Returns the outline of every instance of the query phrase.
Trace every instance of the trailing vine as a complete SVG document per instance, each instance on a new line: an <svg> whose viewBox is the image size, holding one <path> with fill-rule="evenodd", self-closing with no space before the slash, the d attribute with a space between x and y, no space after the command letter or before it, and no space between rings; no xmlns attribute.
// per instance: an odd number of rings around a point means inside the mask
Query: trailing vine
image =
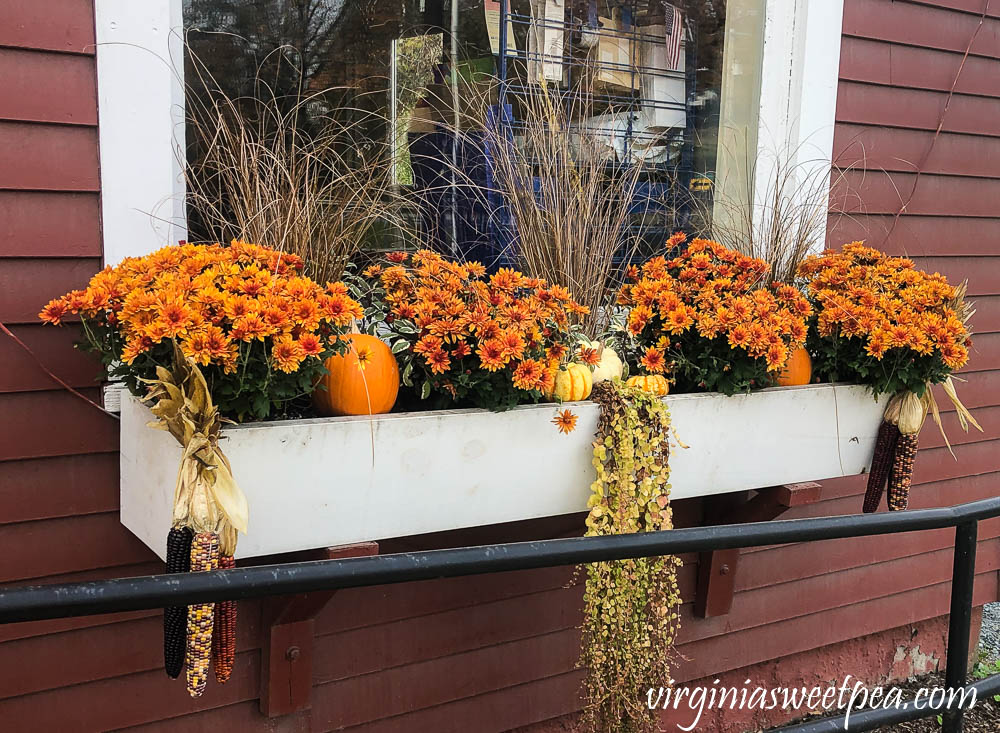
<svg viewBox="0 0 1000 733"><path fill-rule="evenodd" d="M655 713L647 708L645 690L652 686L669 685L675 638L680 626L677 572L682 562L675 556L665 556L596 563L587 566L581 663L589 671L584 685L588 704L583 715L586 729L596 732L645 733L656 730ZM669 500L669 412L660 398L614 379L595 386L592 397L602 407L592 458L597 473L588 505L587 537L672 529L672 515Z"/></svg>

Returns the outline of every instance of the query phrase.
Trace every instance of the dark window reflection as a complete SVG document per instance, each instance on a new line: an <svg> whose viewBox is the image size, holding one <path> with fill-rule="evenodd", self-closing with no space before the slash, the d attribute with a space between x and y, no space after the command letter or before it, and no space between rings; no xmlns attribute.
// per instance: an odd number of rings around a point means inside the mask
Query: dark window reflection
<svg viewBox="0 0 1000 733"><path fill-rule="evenodd" d="M184 20L189 47L197 62L187 59L185 71L191 101L218 91L231 98L268 99L291 108L306 95L312 99L295 123L308 130L324 123L332 115L353 120L351 141L343 153L380 149L394 162L396 184L409 190L436 192L413 199L436 207L419 220L424 236L443 249L492 261L505 246L505 235L483 201L448 188L450 177L440 158L458 161L470 179L487 175L488 159L472 133L457 147L439 123L455 121L452 61L458 78L459 124L471 131L483 124L486 104L499 102L497 79L505 69L504 98L517 122L522 96L531 93L539 73L567 89L587 74L595 56L606 53L608 25L619 30L628 68L617 75L608 71L585 114L607 129L612 156L620 160L628 151L643 150L644 194L654 203L636 222L652 245L674 228L698 226L697 215L709 210L715 175L726 0L633 0L560 0L562 13L540 24L548 6L546 0L509 0L513 42L499 55L498 27L486 24L491 0L184 0ZM677 68L661 70L648 54L670 48L664 34L673 10L679 13L683 42ZM213 232L200 231L196 213L191 213L191 238L212 238ZM189 160L201 154L198 136L189 132ZM545 57L543 47L555 42L562 53L558 60ZM453 22L451 1L459 2L457 23ZM252 116L252 103L242 106ZM453 42L459 54L452 59Z"/></svg>

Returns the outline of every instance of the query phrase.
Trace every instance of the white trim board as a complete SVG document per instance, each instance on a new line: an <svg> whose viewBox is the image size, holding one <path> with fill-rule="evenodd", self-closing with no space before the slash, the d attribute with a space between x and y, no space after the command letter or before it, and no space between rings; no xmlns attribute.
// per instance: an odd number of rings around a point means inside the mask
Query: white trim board
<svg viewBox="0 0 1000 733"><path fill-rule="evenodd" d="M96 0L97 53L104 254L105 264L115 264L126 256L142 255L186 237L183 176L180 163L184 154L182 34L182 0ZM761 161L781 159L783 164L796 166L804 177L829 167L832 154L844 0L766 0L754 200L766 189L774 171Z"/></svg>
<svg viewBox="0 0 1000 733"><path fill-rule="evenodd" d="M181 164L185 144L182 39L182 2L178 0L95 0L96 25L99 123L104 263L112 266L126 257L143 255L186 238L185 189Z"/></svg>
<svg viewBox="0 0 1000 733"><path fill-rule="evenodd" d="M842 36L843 0L767 0L766 7L755 181L754 201L760 203L773 183L775 166L779 164L795 171L797 180L817 180L829 196L830 169L832 158ZM826 221L824 216L815 240L819 249L823 247ZM756 216L766 216L766 210L756 204L754 208Z"/></svg>

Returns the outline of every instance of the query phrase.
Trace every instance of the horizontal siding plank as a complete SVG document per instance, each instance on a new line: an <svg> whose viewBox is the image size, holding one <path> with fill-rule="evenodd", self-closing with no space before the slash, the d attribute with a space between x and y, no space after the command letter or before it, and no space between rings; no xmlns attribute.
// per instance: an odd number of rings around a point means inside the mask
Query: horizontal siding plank
<svg viewBox="0 0 1000 733"><path fill-rule="evenodd" d="M921 47L939 49L964 53L980 23L979 14L956 12L952 8L924 5L902 1L887 2L883 0L847 0L844 9L843 31L845 35L881 40ZM971 47L971 53L992 58L1000 58L1000 18L987 18Z"/></svg>
<svg viewBox="0 0 1000 733"><path fill-rule="evenodd" d="M1000 9L994 4L980 0L902 0L914 4L930 6L936 8L945 8L971 14L978 18L985 13L986 17L995 18L1000 18Z"/></svg>
<svg viewBox="0 0 1000 733"><path fill-rule="evenodd" d="M85 287L94 273L101 268L100 259L41 259L12 258L0 260L0 320L8 325L22 323L39 324L38 314L49 300L63 295L71 290Z"/></svg>
<svg viewBox="0 0 1000 733"><path fill-rule="evenodd" d="M296 714L285 715L274 718L267 718L261 715L258 700L253 700L193 713L178 717L120 729L119 732L138 733L220 733L220 731L237 731L244 733L255 731L270 733L315 733L310 723L311 714L309 710Z"/></svg>
<svg viewBox="0 0 1000 733"><path fill-rule="evenodd" d="M437 733L501 733L575 712L582 707L580 692L583 676L582 671L577 670L571 672L441 705L343 730L347 733L398 733L402 731L433 731ZM328 717L322 714L333 701L325 699L319 710L324 721Z"/></svg>
<svg viewBox="0 0 1000 733"><path fill-rule="evenodd" d="M119 445L118 421L94 406L65 390L0 394L0 413L4 418L4 430L9 434L0 444L0 461L83 454L95 452L117 452ZM80 390L83 395L100 405L100 391L96 389Z"/></svg>
<svg viewBox="0 0 1000 733"><path fill-rule="evenodd" d="M968 292L973 299L978 295L995 295L1000 293L1000 257L917 256L911 258L918 268L931 272L936 272L946 276L951 283L957 284L967 279L969 283ZM925 183L922 179L920 187Z"/></svg>
<svg viewBox="0 0 1000 733"><path fill-rule="evenodd" d="M788 545L769 548L759 551L742 553L736 580L736 592L741 593L784 584L796 585L809 579L864 566L954 548L954 530L935 530L925 532L900 534L892 538L892 543L886 543L884 537L864 537L851 540L829 540L810 543L806 552L801 545ZM987 534L998 535L1000 531L995 524ZM982 541L997 542L996 537L983 536Z"/></svg>
<svg viewBox="0 0 1000 733"><path fill-rule="evenodd" d="M958 478L916 485L911 488L909 509L949 506L996 496L999 474L993 471L976 475L966 475L960 473ZM860 498L864 491L864 477L856 477L845 483L857 489L838 496L838 491L831 492L834 496L811 505L791 509L782 516L786 519L860 514ZM982 521L980 531L983 538L991 538L1000 533L1000 518ZM780 545L744 549L744 554L770 552ZM882 538L882 544L887 547L900 540L901 534L888 538ZM821 547L821 542L837 542L837 540L811 542L811 546ZM807 553L806 563L812 562L812 553ZM937 548L928 548L916 550L922 552ZM794 546L802 543L791 543L785 546ZM950 535L953 543L953 533L945 532ZM934 531L928 531L927 535L933 535Z"/></svg>
<svg viewBox="0 0 1000 733"><path fill-rule="evenodd" d="M840 81L835 119L839 122L928 130L936 130L948 99L948 93L864 84L847 81ZM1000 99L957 94L951 99L943 126L945 132L992 136L1000 136Z"/></svg>
<svg viewBox="0 0 1000 733"><path fill-rule="evenodd" d="M907 172L915 172L918 168L926 173L992 178L1000 178L1000 141L969 135L943 134L935 138L934 132L841 124L836 127L833 155L835 164L841 168Z"/></svg>
<svg viewBox="0 0 1000 733"><path fill-rule="evenodd" d="M93 57L0 48L0 119L70 124L97 125L96 69Z"/></svg>
<svg viewBox="0 0 1000 733"><path fill-rule="evenodd" d="M32 49L42 49L66 52L94 54L95 49L94 0L46 0L42 2L35 0L5 0L0 5L0 45Z"/></svg>
<svg viewBox="0 0 1000 733"><path fill-rule="evenodd" d="M508 572L499 574L435 580L416 583L404 583L368 588L350 588L337 591L337 600L327 605L318 617L316 623L317 635L345 632L427 615L445 613L482 603L491 603L554 590L563 587L572 581L572 568L548 568L539 570ZM358 608L365 608L364 613L358 613Z"/></svg>
<svg viewBox="0 0 1000 733"><path fill-rule="evenodd" d="M162 670L163 658L163 627L161 614L102 626L0 643L0 697L11 698L99 680L157 671L169 682ZM238 611L237 649L239 653L258 649L260 634L260 603L253 601L240 603ZM183 690L182 680L174 683ZM210 685L215 684L214 675Z"/></svg>
<svg viewBox="0 0 1000 733"><path fill-rule="evenodd" d="M983 96L1000 97L1000 59L969 56L962 67L963 54L844 36L841 52L840 80L916 89L924 89L948 92L954 83L956 93Z"/></svg>
<svg viewBox="0 0 1000 733"><path fill-rule="evenodd" d="M727 634L739 634L755 628L798 617L816 614L865 600L900 594L950 581L953 570L953 548L946 548L936 551L852 568L844 571L820 574L809 578L736 593L730 614L707 619L694 619L690 605L686 605L679 641L681 645ZM1000 541L980 542L977 558L977 574L995 572L1000 566Z"/></svg>
<svg viewBox="0 0 1000 733"><path fill-rule="evenodd" d="M814 649L904 625L915 623L947 614L950 601L950 582L899 594L861 602L756 628L737 634L717 636L680 647L681 660L674 675L679 682L689 681ZM974 606L997 600L997 572L990 572L976 576Z"/></svg>
<svg viewBox="0 0 1000 733"><path fill-rule="evenodd" d="M885 173L878 171L847 171L835 179L832 201L840 206L836 212L858 216L873 214L896 214L905 202L909 201L907 213L943 216L979 216L993 219L997 213L996 201L1000 195L1000 180L932 175L925 174L918 177L911 173ZM910 196L916 182L916 192Z"/></svg>
<svg viewBox="0 0 1000 733"><path fill-rule="evenodd" d="M579 633L573 629L543 636L430 660L317 686L313 690L314 721L321 730L353 726L417 710L564 673L573 669L579 655Z"/></svg>
<svg viewBox="0 0 1000 733"><path fill-rule="evenodd" d="M79 191L98 191L100 187L98 159L98 140L96 128L13 122L0 122L0 189L24 190Z"/></svg>
<svg viewBox="0 0 1000 733"><path fill-rule="evenodd" d="M191 699L182 680L171 680L159 669L119 678L104 679L27 695L0 700L0 719L4 720L4 733L37 733L41 731L105 731L128 727L255 699L259 693L260 655L255 651L237 655L231 679L224 685L209 683L203 696ZM112 648L117 650L122 642L113 642ZM99 654L102 650L92 650L88 654ZM162 640L150 641L158 647Z"/></svg>
<svg viewBox="0 0 1000 733"><path fill-rule="evenodd" d="M75 456L0 462L0 526L20 522L117 511L119 503L118 453L95 453Z"/></svg>
<svg viewBox="0 0 1000 733"><path fill-rule="evenodd" d="M0 191L0 257L26 257L102 258L102 249L99 198L97 193L59 193Z"/></svg>
<svg viewBox="0 0 1000 733"><path fill-rule="evenodd" d="M494 574L387 585L378 587L346 589L338 591L336 601L327 605L316 621L317 635L337 634L420 617L450 613L476 605L498 603L517 598L524 599L535 594L551 592L564 588L574 581L574 568L547 568L538 570L517 571ZM682 556L686 566L678 578L686 591L694 586L696 555L691 554ZM582 522L577 535L583 535Z"/></svg>
<svg viewBox="0 0 1000 733"><path fill-rule="evenodd" d="M576 712L581 706L579 692L582 681L582 671L563 674L368 723L347 729L337 729L349 733L391 733L432 731L436 733L500 733ZM252 701L195 713L179 718L156 722L127 729L129 733L217 733L221 730L262 731L269 733L317 733L322 730L333 730L322 726L310 726L310 713L267 719L260 715L256 701ZM326 704L321 699L316 705Z"/></svg>
<svg viewBox="0 0 1000 733"><path fill-rule="evenodd" d="M74 347L74 343L82 340L83 336L78 327L71 326L59 328L40 325L10 326L11 332L34 353L34 357L19 344L5 334L0 333L0 363L5 367L0 372L0 393L11 392L54 390L62 387L42 369L38 362L64 382L76 388L94 387L99 381L102 366L91 354Z"/></svg>
<svg viewBox="0 0 1000 733"><path fill-rule="evenodd" d="M5 526L0 534L0 584L28 578L38 578L93 569L153 562L156 556L120 523L118 512L29 522Z"/></svg>
<svg viewBox="0 0 1000 733"><path fill-rule="evenodd" d="M425 660L545 635L578 627L582 621L582 586L577 586L500 601L428 616L415 617L387 624L324 636L318 639L314 661L314 684L322 684L372 673Z"/></svg>
<svg viewBox="0 0 1000 733"><path fill-rule="evenodd" d="M1000 218L979 218L951 216L921 216L905 214L897 219L890 215L850 215L830 214L826 245L836 248L845 243L862 240L877 248L895 255L924 256L947 252L954 255L997 255L996 242L1000 241Z"/></svg>

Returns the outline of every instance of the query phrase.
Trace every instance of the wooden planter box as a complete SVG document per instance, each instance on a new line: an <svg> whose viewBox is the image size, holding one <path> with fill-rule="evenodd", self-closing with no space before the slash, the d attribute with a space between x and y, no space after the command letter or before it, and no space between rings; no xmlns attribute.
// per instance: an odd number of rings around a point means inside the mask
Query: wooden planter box
<svg viewBox="0 0 1000 733"><path fill-rule="evenodd" d="M244 424L225 428L222 447L250 504L249 534L240 538L237 557L250 557L585 511L593 476L592 445L599 409L594 402L565 404L580 417L574 433L561 435L551 422L558 408L552 404L524 406L500 414L474 409ZM677 436L688 446L671 452L672 499L678 499L857 474L868 469L884 405L859 386L826 384L764 390L746 395L693 394L666 397ZM181 450L170 434L146 426L154 417L137 399L126 395L121 412L121 522L163 558Z"/></svg>

